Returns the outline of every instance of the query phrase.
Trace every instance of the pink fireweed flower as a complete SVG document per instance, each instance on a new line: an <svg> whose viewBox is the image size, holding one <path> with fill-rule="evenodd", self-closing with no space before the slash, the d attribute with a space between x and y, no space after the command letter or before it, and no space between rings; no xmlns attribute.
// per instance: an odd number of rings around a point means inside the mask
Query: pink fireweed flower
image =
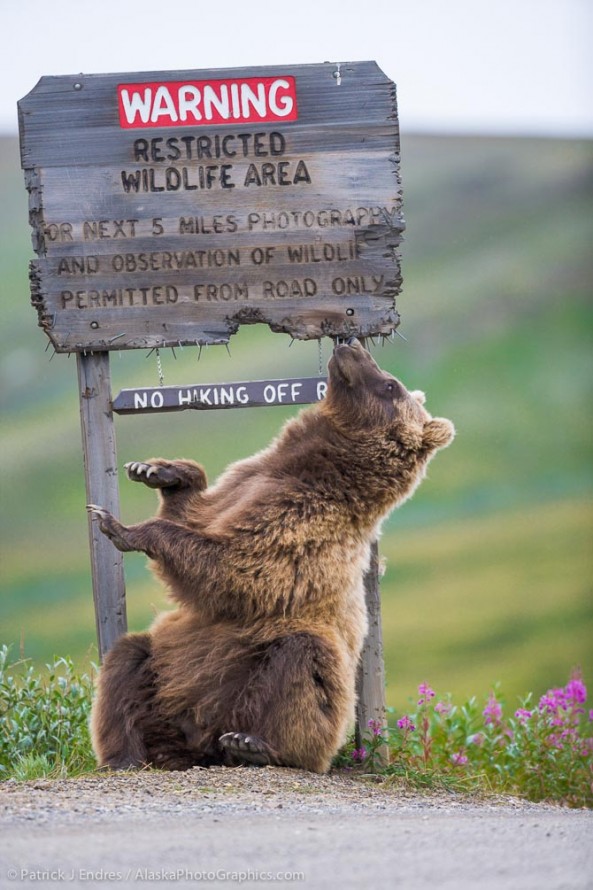
<svg viewBox="0 0 593 890"><path fill-rule="evenodd" d="M366 759L367 755L367 751L364 746L358 749L354 749L352 753L352 759L357 762L362 762Z"/></svg>
<svg viewBox="0 0 593 890"><path fill-rule="evenodd" d="M587 690L579 671L575 671L572 676L564 691L567 700L572 703L578 704L582 704L586 701L587 695Z"/></svg>
<svg viewBox="0 0 593 890"><path fill-rule="evenodd" d="M519 708L515 713L515 717L522 723L524 723L532 717L533 712L527 709L523 708Z"/></svg>
<svg viewBox="0 0 593 890"><path fill-rule="evenodd" d="M477 733L469 738L469 742L477 746L477 747L481 747L484 743L485 737L483 733Z"/></svg>
<svg viewBox="0 0 593 890"><path fill-rule="evenodd" d="M538 707L541 712L545 713L546 711L554 713L557 709L558 706L556 698L549 693L547 693L541 697L538 704Z"/></svg>
<svg viewBox="0 0 593 890"><path fill-rule="evenodd" d="M444 715L448 715L452 709L452 704L440 701L436 703L434 710L438 713Z"/></svg>
<svg viewBox="0 0 593 890"><path fill-rule="evenodd" d="M427 704L436 694L432 688L426 683L421 683L418 688L418 692L421 697L418 702L418 707Z"/></svg>
<svg viewBox="0 0 593 890"><path fill-rule="evenodd" d="M369 719L367 726L372 730L374 736L378 736L382 735L383 730L383 726L380 720L373 719Z"/></svg>
<svg viewBox="0 0 593 890"><path fill-rule="evenodd" d="M450 758L454 765L459 766L465 766L468 762L468 757L462 752L454 752Z"/></svg>
<svg viewBox="0 0 593 890"><path fill-rule="evenodd" d="M407 732L408 731L413 732L416 728L414 724L408 716L405 715L397 721L397 727Z"/></svg>
<svg viewBox="0 0 593 890"><path fill-rule="evenodd" d="M495 694L491 692L486 706L483 711L483 715L485 719L485 723L495 725L501 722L502 716L502 707L496 698Z"/></svg>
<svg viewBox="0 0 593 890"><path fill-rule="evenodd" d="M560 709L565 709L566 705L566 698L564 689L558 688L548 690L546 694L541 697L538 706L540 711L543 712L555 713Z"/></svg>

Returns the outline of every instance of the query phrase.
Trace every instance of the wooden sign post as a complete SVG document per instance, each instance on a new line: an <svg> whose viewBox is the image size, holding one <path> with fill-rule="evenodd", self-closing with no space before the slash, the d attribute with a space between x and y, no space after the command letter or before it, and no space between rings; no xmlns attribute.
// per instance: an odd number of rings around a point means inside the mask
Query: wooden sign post
<svg viewBox="0 0 593 890"><path fill-rule="evenodd" d="M373 61L264 68L44 77L19 104L21 159L30 200L30 216L37 259L30 264L31 294L40 324L57 352L77 353L87 498L118 514L117 464L112 412L126 413L305 403L322 398L324 379L250 382L124 391L111 403L108 351L226 343L242 324L263 323L296 339L392 334L400 320L394 302L401 285L398 248L403 232L399 170L399 142L395 87ZM126 628L122 557L90 526L91 556L100 655ZM384 723L380 629L377 643L367 643L360 712ZM368 595L372 626L378 613L378 593Z"/></svg>
<svg viewBox="0 0 593 890"><path fill-rule="evenodd" d="M120 516L116 445L111 402L109 353L77 354L81 423L87 502L104 505L114 515ZM88 521L94 603L99 653L102 658L121 634L126 632L127 624L123 556L100 531L89 515Z"/></svg>

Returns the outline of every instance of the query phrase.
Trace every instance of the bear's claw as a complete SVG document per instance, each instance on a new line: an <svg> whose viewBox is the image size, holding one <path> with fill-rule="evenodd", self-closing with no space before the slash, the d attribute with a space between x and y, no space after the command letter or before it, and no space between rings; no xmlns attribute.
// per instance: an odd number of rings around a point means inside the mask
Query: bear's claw
<svg viewBox="0 0 593 890"><path fill-rule="evenodd" d="M219 737L219 745L235 759L253 765L263 766L277 764L278 759L271 747L263 740L256 736L238 732L229 732Z"/></svg>
<svg viewBox="0 0 593 890"><path fill-rule="evenodd" d="M122 552L129 552L136 549L128 539L128 529L121 524L110 512L99 506L92 504L88 504L86 508L93 518L97 517L99 521L99 527L102 533L111 540L115 547Z"/></svg>
<svg viewBox="0 0 593 890"><path fill-rule="evenodd" d="M157 472L157 467L141 462L130 462L125 464L125 468L130 478L135 477L140 477L144 475L148 478Z"/></svg>
<svg viewBox="0 0 593 890"><path fill-rule="evenodd" d="M108 511L103 508L93 504L87 504L86 507L87 511L92 514L96 514L100 519L108 519L111 515Z"/></svg>
<svg viewBox="0 0 593 890"><path fill-rule="evenodd" d="M150 488L159 489L177 486L180 482L181 478L175 467L133 461L125 464L124 468L130 481L143 483Z"/></svg>
<svg viewBox="0 0 593 890"><path fill-rule="evenodd" d="M161 487L162 482L159 483L158 477L160 468L144 462L134 461L125 464L124 468L130 481L143 483L150 487Z"/></svg>

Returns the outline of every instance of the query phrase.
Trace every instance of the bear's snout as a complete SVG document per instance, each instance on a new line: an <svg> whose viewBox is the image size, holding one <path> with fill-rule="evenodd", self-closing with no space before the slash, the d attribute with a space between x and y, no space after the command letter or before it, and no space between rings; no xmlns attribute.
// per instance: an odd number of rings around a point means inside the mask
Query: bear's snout
<svg viewBox="0 0 593 890"><path fill-rule="evenodd" d="M334 346L333 355L337 357L340 353L345 354L361 353L366 351L360 342L356 337L352 336L344 340L337 340Z"/></svg>
<svg viewBox="0 0 593 890"><path fill-rule="evenodd" d="M382 373L371 355L356 337L351 337L346 340L336 343L329 366L331 380L333 370L337 369L342 379L350 386L356 382L363 383L365 377L369 372L372 376Z"/></svg>

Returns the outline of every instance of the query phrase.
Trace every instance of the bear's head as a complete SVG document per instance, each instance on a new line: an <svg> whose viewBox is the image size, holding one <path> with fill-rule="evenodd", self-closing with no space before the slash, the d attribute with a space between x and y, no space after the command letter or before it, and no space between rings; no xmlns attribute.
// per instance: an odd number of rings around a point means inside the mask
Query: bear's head
<svg viewBox="0 0 593 890"><path fill-rule="evenodd" d="M419 391L409 392L403 384L390 374L380 369L368 351L354 337L336 346L328 366L328 389L326 399L326 408L334 421L344 432L378 434L398 443L406 450L429 454L450 444L455 434L454 426L449 420L442 418L433 418L424 407L425 395Z"/></svg>

